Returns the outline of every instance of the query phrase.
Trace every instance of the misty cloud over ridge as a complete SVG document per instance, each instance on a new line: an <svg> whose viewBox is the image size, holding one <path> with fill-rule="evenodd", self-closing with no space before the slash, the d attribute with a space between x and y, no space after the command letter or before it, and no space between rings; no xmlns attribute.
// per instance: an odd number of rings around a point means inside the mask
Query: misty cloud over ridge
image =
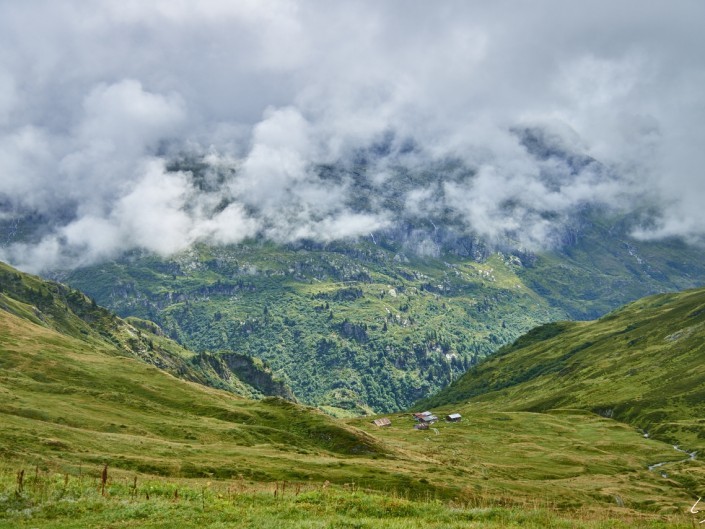
<svg viewBox="0 0 705 529"><path fill-rule="evenodd" d="M659 215L634 235L644 238L678 236L700 242L705 234L702 202L705 197L705 123L703 4L695 0L660 6L634 1L580 5L551 1L516 3L447 2L435 7L423 2L358 2L341 5L305 0L237 1L136 0L83 2L48 1L0 3L0 223L27 213L40 213L47 224L39 240L0 247L0 258L30 270L77 265L108 258L137 247L167 255L200 240L229 245L257 235L284 242L305 238L324 242L388 229L401 218L434 221L448 216L462 229L491 241L510 240L523 247L551 246L556 228L583 204L598 204L622 210L658 205ZM198 175L173 163L187 153L201 164Z"/></svg>

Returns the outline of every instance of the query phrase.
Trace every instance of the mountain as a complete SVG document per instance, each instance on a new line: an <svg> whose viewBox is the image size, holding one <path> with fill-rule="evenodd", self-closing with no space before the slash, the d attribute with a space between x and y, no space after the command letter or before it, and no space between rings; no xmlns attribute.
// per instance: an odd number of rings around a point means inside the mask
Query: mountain
<svg viewBox="0 0 705 529"><path fill-rule="evenodd" d="M247 205L247 216L261 231L236 246L203 241L167 257L133 247L115 258L74 269L49 271L46 275L79 289L123 318L133 317L156 322L168 337L190 350L209 355L202 367L215 363L211 377L220 378L233 362L263 365L290 388L297 399L339 415L400 410L448 385L481 359L537 325L565 319L593 319L646 295L702 286L705 281L705 250L678 239L642 240L633 236L657 217L657 209L647 204L626 210L593 201L577 201L574 207L554 209L516 190L516 198L498 203L482 233L469 220L474 209L469 193L481 178L480 169L455 158L429 159L421 148L388 138L337 162L307 167L313 188L304 183L306 198L323 192L334 211L349 212L349 218L383 218L365 236L342 236L329 218L309 219L303 227L299 217L312 208L297 202L304 190L280 190L294 202L273 212L266 202ZM538 167L537 181L551 194L583 189L583 179L612 188L619 178L599 161L570 149L536 128L513 131ZM239 165L211 164L206 156L176 156L166 167L184 179L215 215L234 203L232 187L238 178ZM4 215L0 222L5 235L0 245L9 249L15 243L37 244L52 224L51 214L26 211ZM79 215L68 206L58 209L56 224L65 226ZM76 258L81 259L83 248L72 248ZM525 244L527 230L538 235Z"/></svg>
<svg viewBox="0 0 705 529"><path fill-rule="evenodd" d="M297 512L342 525L337 517L359 518L362 513L371 527L388 526L390 515L408 525L421 519L459 527L476 520L489 527L557 525L592 528L594 520L637 520L661 523L682 511L702 489L699 462L678 462L685 457L670 446L613 419L578 409L517 411L511 401L501 399L463 402L433 409L439 416L458 411L464 416L460 423L440 421L427 431L416 430L410 413L390 414L391 426L380 429L367 418L336 420L316 409L273 397L254 400L175 377L124 348L116 327L114 341L106 341L83 325L61 299L70 294L77 300L81 293L4 268L16 292L28 287L42 294L42 308L20 302L4 288L0 316L0 459L0 527L103 525L124 519L126 524L174 524L187 527L223 525L223 517L237 521L247 516L253 526L301 527ZM100 491L101 469L109 467L104 496ZM699 302L682 308L683 316L702 309ZM538 342L536 331L521 339L526 343ZM660 463L670 477L648 468ZM92 329L111 328L95 319ZM19 473L29 468L24 489ZM646 302L643 309L648 312L656 303ZM110 314L97 308L91 314ZM656 405L650 398L643 405Z"/></svg>
<svg viewBox="0 0 705 529"><path fill-rule="evenodd" d="M157 322L169 336L192 350L231 351L263 359L292 389L297 398L335 413L365 413L403 409L421 397L440 389L482 357L540 323L567 316L529 289L517 274L522 265L516 256L493 254L480 262L446 254L443 258L422 257L369 241L323 245L312 244L286 245L253 241L236 246L222 247L199 246L171 258L134 254L113 262L72 271L61 279L84 291L122 316L135 316Z"/></svg>
<svg viewBox="0 0 705 529"><path fill-rule="evenodd" d="M680 293L655 295L638 301L591 322L557 322L538 327L471 368L465 375L434 396L417 404L423 408L454 403L488 403L501 409L544 412L564 408L587 410L638 427L647 435L700 452L705 448L705 288Z"/></svg>
<svg viewBox="0 0 705 529"><path fill-rule="evenodd" d="M623 217L609 217L604 211L586 210L560 249L541 253L505 251L457 253L456 238L437 242L442 251L438 256L415 254L398 234L377 234L367 240L322 244L317 243L279 244L255 240L235 246L199 246L169 259L136 252L115 261L74 270L58 276L123 316L133 315L158 322L169 336L192 350L232 351L265 360L303 402L339 413L399 410L447 385L479 360L539 324L557 320L596 318L623 304L655 292L672 291L700 285L705 277L705 251L677 240L639 241L628 236L633 223Z"/></svg>
<svg viewBox="0 0 705 529"><path fill-rule="evenodd" d="M0 308L30 322L53 330L63 335L78 339L93 347L138 359L184 379L228 390L243 396L275 395L293 399L293 395L287 386L273 377L271 371L266 366L252 358L232 353L215 356L206 352L199 354L193 353L166 337L160 328L152 322L135 318L120 319L80 292L64 285L20 272L0 262Z"/></svg>
<svg viewBox="0 0 705 529"><path fill-rule="evenodd" d="M638 225L638 217L611 215L603 211L590 210L583 213L572 225L566 227L562 244L555 249L537 254L531 266L524 267L519 274L524 282L554 307L562 309L572 320L588 320L598 318L614 309L650 294L677 291L702 286L705 281L705 253L701 246L690 245L677 238L650 241L637 239L630 235Z"/></svg>

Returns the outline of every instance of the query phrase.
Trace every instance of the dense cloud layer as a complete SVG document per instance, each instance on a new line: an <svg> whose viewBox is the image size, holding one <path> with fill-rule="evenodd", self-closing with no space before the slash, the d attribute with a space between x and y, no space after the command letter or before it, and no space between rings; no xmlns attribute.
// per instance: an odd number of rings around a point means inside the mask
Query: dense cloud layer
<svg viewBox="0 0 705 529"><path fill-rule="evenodd" d="M682 236L697 242L704 236L705 146L705 35L701 30L705 4L697 0L666 4L636 2L445 2L437 5L413 1L339 3L298 0L189 1L185 0L61 1L0 2L0 222L33 211L49 220L41 240L0 248L0 257L28 269L75 265L115 256L126 249L143 248L168 255L202 239L227 245L258 234L282 241L309 238L325 241L363 235L391 226L401 213L379 197L396 188L400 165L418 173L435 166L437 172L413 188L399 188L402 216L424 218L451 211L467 230L491 240L508 238L528 248L551 244L551 231L579 205L598 203L625 210L657 204L661 214L635 235L642 237ZM348 171L332 179L319 170L329 163L348 168L366 152L366 203L359 206L360 185ZM166 168L186 152L206 160L210 167L199 176ZM448 170L446 160L461 161L467 176Z"/></svg>

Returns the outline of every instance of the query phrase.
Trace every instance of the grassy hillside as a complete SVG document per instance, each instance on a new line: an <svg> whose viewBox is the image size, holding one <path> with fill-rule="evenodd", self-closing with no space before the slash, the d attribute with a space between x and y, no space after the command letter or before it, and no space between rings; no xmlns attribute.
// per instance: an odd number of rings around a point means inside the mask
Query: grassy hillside
<svg viewBox="0 0 705 529"><path fill-rule="evenodd" d="M476 366L449 387L420 405L428 406L459 402L491 403L504 409L542 411L558 408L582 408L637 426L650 435L702 452L705 447L705 290L701 289L674 294L663 294L643 299L593 322L555 323L537 328Z"/></svg>
<svg viewBox="0 0 705 529"><path fill-rule="evenodd" d="M385 453L385 449L372 438L332 420L320 412L275 398L253 401L178 379L137 359L121 356L112 348L99 349L94 345L54 332L0 310L0 342L2 378L0 382L2 423L2 456L6 459L39 463L50 460L74 467L80 464L110 462L115 467L157 474L192 476L257 476L261 479L292 478L291 457L301 461L310 450L323 455L320 461L313 456L308 464L301 462L301 468L325 468L325 454ZM282 449L290 453L289 457L279 456L276 464L264 463Z"/></svg>
<svg viewBox="0 0 705 529"><path fill-rule="evenodd" d="M184 348L164 335L163 331L153 322L132 317L124 320L117 317L81 292L63 285L20 272L0 262L0 308L31 322L77 339L104 350L113 349L121 354L133 357L165 370L178 377L227 390L240 395L254 397L264 394L282 396L293 400L291 392L285 384L272 376L271 370L260 361L244 355L232 354L214 357L206 352L198 354Z"/></svg>
<svg viewBox="0 0 705 529"><path fill-rule="evenodd" d="M309 490L329 481L336 490L350 490L350 483L364 490L377 489L399 498L451 501L467 506L502 506L515 509L543 506L567 512L580 509L611 512L615 516L674 514L694 492L647 469L648 464L681 458L670 446L645 439L637 432L608 419L579 413L549 414L479 411L468 405L458 408L467 419L459 424L437 424L437 431L415 432L409 415L392 415L392 427L381 430L362 418L343 424L315 410L281 400L251 401L174 378L137 360L100 352L82 342L0 312L0 348L2 361L0 455L7 466L44 476L69 475L69 481L86 471L94 482L104 464L110 465L115 487L158 474L173 488L192 488L218 481L221 492L240 483L252 491L279 480ZM16 497L9 493L3 501L15 504Z"/></svg>
<svg viewBox="0 0 705 529"><path fill-rule="evenodd" d="M31 307L14 307L28 313L26 318L0 309L0 511L0 527L171 527L219 527L234 520L246 520L249 527L416 527L463 527L472 522L488 527L528 526L619 527L628 524L688 526L691 521L683 512L702 491L699 461L679 462L684 456L667 444L645 437L633 428L584 411L537 412L504 410L490 402L437 408L439 415L459 410L465 418L459 423L436 423L435 430L415 431L409 414L392 414L390 428L379 429L367 419L335 420L317 410L275 398L253 401L177 378L107 343L92 343L30 320ZM101 494L100 474L106 463L109 469L105 495ZM647 467L667 461L668 477ZM24 469L23 485L15 478Z"/></svg>

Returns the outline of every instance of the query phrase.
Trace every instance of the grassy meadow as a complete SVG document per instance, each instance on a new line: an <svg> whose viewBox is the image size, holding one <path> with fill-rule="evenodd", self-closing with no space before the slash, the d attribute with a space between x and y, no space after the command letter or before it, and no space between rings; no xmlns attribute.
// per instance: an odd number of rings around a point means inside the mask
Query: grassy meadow
<svg viewBox="0 0 705 529"><path fill-rule="evenodd" d="M652 526L690 523L685 513L693 494L680 482L647 469L650 464L683 459L670 445L643 437L636 429L583 411L558 411L551 413L512 412L468 404L437 410L441 413L459 410L465 418L459 423L436 423L435 430L415 431L409 414L392 414L392 427L377 429L368 417L340 421L313 409L275 398L253 401L174 378L152 366L44 328L10 314L0 312L1 390L0 454L3 466L0 499L0 527L227 527L237 519L251 527L459 527L554 526L616 527L636 521ZM109 465L105 496L101 492L101 469ZM22 491L16 477L24 469Z"/></svg>
<svg viewBox="0 0 705 529"><path fill-rule="evenodd" d="M288 529L403 529L429 527L439 529L494 528L547 528L596 529L641 527L648 528L690 528L696 517L685 513L657 516L592 509L559 510L539 503L517 505L447 502L430 499L410 499L402 495L362 490L353 486L343 487L315 484L299 486L284 482L252 485L241 481L234 482L164 479L109 472L104 488L100 476L100 469L77 476L38 472L25 479L22 491L18 493L16 475L4 468L0 472L0 528L34 528L73 529L102 528L119 529L138 528L169 529L173 527L215 529L233 527L253 529L281 528Z"/></svg>

